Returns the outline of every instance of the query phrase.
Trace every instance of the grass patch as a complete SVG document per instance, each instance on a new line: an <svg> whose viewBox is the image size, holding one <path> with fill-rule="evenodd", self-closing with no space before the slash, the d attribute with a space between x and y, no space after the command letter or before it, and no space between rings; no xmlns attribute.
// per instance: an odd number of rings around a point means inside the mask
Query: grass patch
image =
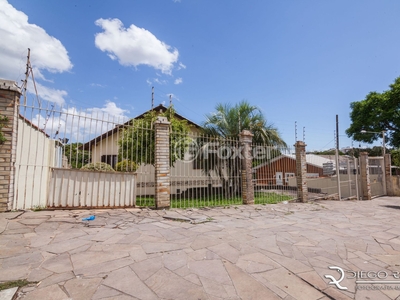
<svg viewBox="0 0 400 300"><path fill-rule="evenodd" d="M227 207L231 206L242 205L243 201L241 197L234 197L230 199L223 198L221 195L215 195L210 197L192 198L191 199L183 198L171 199L171 208L187 208L214 207L218 206ZM269 193L263 192L255 192L254 196L255 200L255 204L276 204L283 201L288 201L294 199L294 196L290 196L286 195L278 194L274 192ZM154 197L148 196L138 196L136 199L136 205L142 207L155 207L155 201Z"/></svg>
<svg viewBox="0 0 400 300"><path fill-rule="evenodd" d="M30 282L25 279L21 279L23 280L17 280L0 283L0 291L16 287L21 287L25 286L29 284L35 284L38 282Z"/></svg>
<svg viewBox="0 0 400 300"><path fill-rule="evenodd" d="M254 199L255 197L255 204L276 204L283 201L289 201L295 198L294 197L294 196L285 195L281 194L278 194L274 192L270 193L260 192L255 192Z"/></svg>

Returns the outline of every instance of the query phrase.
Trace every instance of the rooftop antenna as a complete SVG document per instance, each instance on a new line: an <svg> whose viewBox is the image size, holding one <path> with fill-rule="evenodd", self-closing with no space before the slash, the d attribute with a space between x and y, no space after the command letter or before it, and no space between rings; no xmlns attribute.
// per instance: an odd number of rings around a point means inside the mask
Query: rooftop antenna
<svg viewBox="0 0 400 300"><path fill-rule="evenodd" d="M297 121L295 121L295 142L297 142Z"/></svg>
<svg viewBox="0 0 400 300"><path fill-rule="evenodd" d="M27 101L26 96L27 86L27 82L29 75L30 58L30 48L28 48L28 53L27 57L26 70L25 74L26 76L24 82L24 106L26 106L26 99Z"/></svg>
<svg viewBox="0 0 400 300"><path fill-rule="evenodd" d="M171 108L172 104L172 94L170 94L169 97L169 102L170 100L169 105Z"/></svg>
<svg viewBox="0 0 400 300"><path fill-rule="evenodd" d="M151 110L153 110L154 106L154 87L152 87L152 99L151 106Z"/></svg>
<svg viewBox="0 0 400 300"><path fill-rule="evenodd" d="M305 142L305 127L303 127L303 142Z"/></svg>

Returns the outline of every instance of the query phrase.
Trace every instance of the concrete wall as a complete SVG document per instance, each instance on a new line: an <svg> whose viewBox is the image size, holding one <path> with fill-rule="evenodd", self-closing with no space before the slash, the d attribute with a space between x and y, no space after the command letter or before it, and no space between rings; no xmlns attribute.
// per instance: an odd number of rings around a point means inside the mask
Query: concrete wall
<svg viewBox="0 0 400 300"><path fill-rule="evenodd" d="M18 123L18 138L16 159L15 166L16 182L14 194L14 199L12 209L26 209L38 207L45 207L47 200L50 171L51 167L59 166L61 157L57 155L60 151L58 142L49 138L45 133L20 117Z"/></svg>

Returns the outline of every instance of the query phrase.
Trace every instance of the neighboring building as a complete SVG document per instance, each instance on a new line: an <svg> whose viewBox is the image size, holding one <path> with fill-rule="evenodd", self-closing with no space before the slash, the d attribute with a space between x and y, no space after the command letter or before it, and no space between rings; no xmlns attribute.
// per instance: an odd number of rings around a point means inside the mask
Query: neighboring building
<svg viewBox="0 0 400 300"><path fill-rule="evenodd" d="M258 185L275 185L279 186L288 185L289 179L295 177L296 171L296 158L294 154L282 154L261 165L254 167L253 170L255 177L255 183ZM335 161L318 155L310 154L306 154L307 170L307 177L312 178L325 177L324 172L324 165L327 170L330 166L334 172L335 170Z"/></svg>

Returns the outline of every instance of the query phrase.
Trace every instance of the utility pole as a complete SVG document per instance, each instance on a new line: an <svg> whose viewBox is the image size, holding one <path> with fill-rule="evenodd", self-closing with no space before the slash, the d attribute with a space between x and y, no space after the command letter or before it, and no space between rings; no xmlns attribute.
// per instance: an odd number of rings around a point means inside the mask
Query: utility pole
<svg viewBox="0 0 400 300"><path fill-rule="evenodd" d="M24 82L24 106L26 106L27 98L26 100L27 83L29 75L30 59L30 48L28 48L28 53L27 57L26 70L25 74L26 76Z"/></svg>
<svg viewBox="0 0 400 300"><path fill-rule="evenodd" d="M341 193L340 178L340 174L339 155L339 126L338 115L336 115L336 154L336 167L337 181L338 197L339 199L337 200L341 200Z"/></svg>
<svg viewBox="0 0 400 300"><path fill-rule="evenodd" d="M153 110L154 106L154 87L152 87L152 99L151 106L151 110Z"/></svg>

